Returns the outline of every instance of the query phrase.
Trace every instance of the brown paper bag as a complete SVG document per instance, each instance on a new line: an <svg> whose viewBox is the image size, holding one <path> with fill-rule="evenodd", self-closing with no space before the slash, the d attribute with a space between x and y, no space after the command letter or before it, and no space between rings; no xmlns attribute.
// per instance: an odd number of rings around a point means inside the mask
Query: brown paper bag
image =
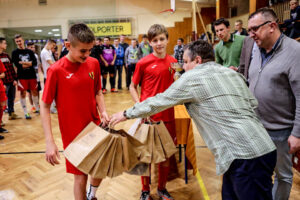
<svg viewBox="0 0 300 200"><path fill-rule="evenodd" d="M161 123L154 124L156 130L157 130L159 137L161 141L162 146L164 150L165 155L168 159L170 157L177 152L177 151L176 147L168 130L162 121L159 122Z"/></svg>
<svg viewBox="0 0 300 200"><path fill-rule="evenodd" d="M154 125L153 130L153 146L152 151L153 149L152 163L159 163L165 161L166 161L166 157L162 146L164 144L162 144L158 134L159 134L157 129L156 129Z"/></svg>
<svg viewBox="0 0 300 200"><path fill-rule="evenodd" d="M116 148L115 155L114 165L112 166L114 166L112 176L109 177L115 177L121 175L125 170L122 164L122 159L123 155L122 152L122 139L120 138L118 138L118 144Z"/></svg>
<svg viewBox="0 0 300 200"><path fill-rule="evenodd" d="M112 133L111 136L109 143L106 146L105 152L103 152L103 153L89 173L93 178L105 178L108 174L109 168L111 164L111 161L115 151L116 145L117 136L114 136Z"/></svg>
<svg viewBox="0 0 300 200"><path fill-rule="evenodd" d="M115 137L115 148L111 151L113 151L111 160L110 161L109 169L108 170L107 176L112 178L113 176L114 178L113 174L115 171L116 173L118 169L121 169L116 165L117 163L117 159L119 159L118 154L122 155L122 151L118 152L117 150L119 146L120 148L122 144L121 143L121 138L119 137ZM123 172L123 169L119 170ZM119 158L121 159L122 162L122 157Z"/></svg>
<svg viewBox="0 0 300 200"><path fill-rule="evenodd" d="M72 143L68 145L64 152L65 157L76 167L85 173L88 173L102 153L101 149L98 148L107 143L109 140L109 133L106 131L100 128L92 122L90 122L86 128L76 137Z"/></svg>

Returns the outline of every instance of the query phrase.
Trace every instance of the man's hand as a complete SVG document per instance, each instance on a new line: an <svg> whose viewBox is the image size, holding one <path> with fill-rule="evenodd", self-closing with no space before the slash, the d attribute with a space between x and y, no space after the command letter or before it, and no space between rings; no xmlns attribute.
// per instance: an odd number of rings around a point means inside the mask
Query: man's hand
<svg viewBox="0 0 300 200"><path fill-rule="evenodd" d="M13 86L16 86L18 83L15 79L13 82Z"/></svg>
<svg viewBox="0 0 300 200"><path fill-rule="evenodd" d="M230 66L229 69L231 69L235 71L239 70L238 69L238 68L234 66Z"/></svg>
<svg viewBox="0 0 300 200"><path fill-rule="evenodd" d="M52 165L54 166L55 164L59 164L58 158L60 161L60 157L58 149L55 143L53 142L47 142L46 145L46 158L47 162L48 162Z"/></svg>
<svg viewBox="0 0 300 200"><path fill-rule="evenodd" d="M102 124L101 122L102 125L100 126L104 127L108 125L110 121L110 119L107 113L106 114L106 110L105 112L101 113L101 120Z"/></svg>
<svg viewBox="0 0 300 200"><path fill-rule="evenodd" d="M123 111L116 113L111 116L110 122L110 126L113 127L117 124L123 121L126 121L126 117L123 115Z"/></svg>
<svg viewBox="0 0 300 200"><path fill-rule="evenodd" d="M292 135L290 135L289 139L288 137L288 142L290 149L289 153L292 154L298 151L299 149L300 151L300 138L298 138Z"/></svg>

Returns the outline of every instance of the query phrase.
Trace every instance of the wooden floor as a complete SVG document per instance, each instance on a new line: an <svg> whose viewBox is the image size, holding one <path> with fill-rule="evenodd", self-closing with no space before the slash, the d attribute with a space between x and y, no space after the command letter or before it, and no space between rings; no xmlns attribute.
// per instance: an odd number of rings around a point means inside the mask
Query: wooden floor
<svg viewBox="0 0 300 200"><path fill-rule="evenodd" d="M65 173L65 168L63 156L60 165L53 167L45 161L43 153L21 153L24 152L40 152L45 150L45 145L40 116L33 114L32 120L21 119L10 121L6 114L4 117L5 127L11 132L4 134L5 139L0 141L0 200L9 200L13 199L28 200L38 199L41 200L51 200L58 199L60 200L73 199L72 187L73 183L73 176ZM105 179L97 193L98 200L135 200L139 199L141 187L140 182L140 178L132 175L125 174L112 179ZM212 155L207 148L203 147L205 145L195 129L195 138L197 149L197 159L199 170L210 199L216 200L221 199L221 177L216 176L214 160ZM199 200L204 199L197 181L189 171L189 183L185 185L183 177L183 168L181 164L178 164L181 177L174 180L168 183L167 187L169 191L176 200ZM109 93L105 95L105 99L108 113L111 114L129 107L133 104L128 91L125 89L118 93ZM290 200L300 200L300 176L296 171ZM52 114L52 124L56 143L61 151L62 147L56 114ZM117 128L123 128L127 131L134 121L132 120L120 124ZM16 104L16 113L23 117L23 112L19 103ZM156 184L153 180L152 192L154 200L158 198L155 188Z"/></svg>

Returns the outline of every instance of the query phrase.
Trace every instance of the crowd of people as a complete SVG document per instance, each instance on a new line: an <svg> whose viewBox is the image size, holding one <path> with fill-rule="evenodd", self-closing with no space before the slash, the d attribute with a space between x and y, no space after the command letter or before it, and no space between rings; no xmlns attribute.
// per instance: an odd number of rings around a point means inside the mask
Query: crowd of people
<svg viewBox="0 0 300 200"><path fill-rule="evenodd" d="M38 57L35 51L34 44L29 42L25 48L24 40L21 35L16 35L14 39L17 47L12 53L11 59L6 52L6 38L0 38L0 115L1 120L6 102L9 120L21 118L14 111L14 103L17 85L20 92L20 101L26 120L32 119L26 105L26 95L32 101L32 112L41 115L46 141L46 160L53 165L58 164L59 153L52 134L50 113L57 113L64 149L68 146L74 139L91 121L100 126L114 125L127 119L151 116L152 121L163 121L173 140L176 144L174 111L173 106L184 103L203 139L215 157L217 175L223 175L222 199L289 199L293 179L292 162L292 154L300 149L300 78L299 61L300 44L280 31L277 16L271 8L261 8L249 16L247 30L243 28L243 22L239 19L235 24L236 31L231 34L229 20L222 18L216 20L213 24L216 35L221 41L214 47L203 39L184 45L184 38L178 38L173 56L166 54L169 36L167 30L163 25L155 24L150 27L147 34L142 37L141 44L134 37L128 45L124 35L112 40L107 36L95 39L90 29L84 24L76 24L71 26L61 54L60 59L56 60L52 50L56 48L56 41L49 39ZM126 87L136 104L132 107L111 116L107 114L103 94L107 93L106 85L109 78L111 92L122 90L122 77L123 67L126 72ZM95 200L97 189L103 180L91 178L89 187L86 192L87 176L66 160L66 171L74 175L74 195L76 200ZM158 164L158 185L157 192L160 198L167 200L173 199L166 188L167 179L170 166L170 159ZM150 177L141 176L142 188L140 200L151 200L150 189ZM170 65L176 62L186 71L179 79L174 82L174 70ZM39 105L40 80L38 73L39 67L43 74L45 83L41 104ZM0 124L0 133L8 132ZM275 171L274 185L272 181L272 176Z"/></svg>

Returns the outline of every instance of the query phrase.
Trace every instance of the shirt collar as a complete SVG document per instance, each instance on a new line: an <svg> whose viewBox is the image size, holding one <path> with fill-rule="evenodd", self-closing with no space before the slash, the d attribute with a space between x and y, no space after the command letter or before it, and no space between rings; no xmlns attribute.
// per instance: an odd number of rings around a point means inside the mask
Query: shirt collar
<svg viewBox="0 0 300 200"><path fill-rule="evenodd" d="M284 36L284 35L285 34L281 33L280 37L279 37L273 46L270 52L269 53L266 53L266 50L262 48L260 48L261 53L266 55L269 54L268 55L273 53L279 46L279 45L281 42Z"/></svg>
<svg viewBox="0 0 300 200"><path fill-rule="evenodd" d="M230 42L234 42L235 38L235 34L230 34L230 37L228 41L226 42L222 40L221 39L221 43L223 46L225 42L225 44Z"/></svg>

